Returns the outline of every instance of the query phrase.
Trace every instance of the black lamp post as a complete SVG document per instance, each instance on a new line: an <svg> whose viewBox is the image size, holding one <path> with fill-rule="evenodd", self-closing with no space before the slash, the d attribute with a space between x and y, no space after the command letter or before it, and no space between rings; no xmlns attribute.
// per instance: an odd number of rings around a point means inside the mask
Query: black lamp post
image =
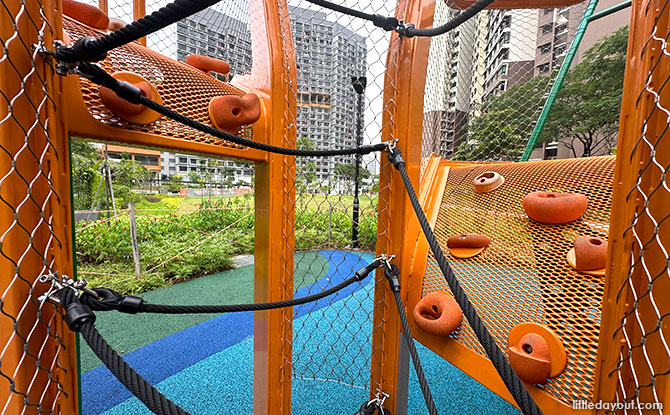
<svg viewBox="0 0 670 415"><path fill-rule="evenodd" d="M352 82L354 89L358 95L356 126L356 139L357 147L361 147L362 141L363 108L364 92L366 87L367 81L366 77L362 76L360 77L352 77ZM355 175L354 198L353 205L352 228L352 248L359 248L358 236L359 214L359 200L358 196L359 190L359 179L361 159L362 155L358 154L356 156L355 169Z"/></svg>

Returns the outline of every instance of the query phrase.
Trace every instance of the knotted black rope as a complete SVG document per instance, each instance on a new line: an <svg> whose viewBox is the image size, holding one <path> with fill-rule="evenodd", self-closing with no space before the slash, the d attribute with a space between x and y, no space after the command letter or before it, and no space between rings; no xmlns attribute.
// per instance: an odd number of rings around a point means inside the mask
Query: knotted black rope
<svg viewBox="0 0 670 415"><path fill-rule="evenodd" d="M130 314L141 313L186 314L219 313L269 310L295 306L319 300L341 290L355 282L361 281L382 264L378 259L355 272L353 276L334 286L321 292L304 297L281 301L261 303L230 305L171 305L149 304L139 297L121 294L115 291L105 288L98 288L92 289L99 295L99 299L85 293L80 297L80 302L93 310L100 311L116 310Z"/></svg>
<svg viewBox="0 0 670 415"><path fill-rule="evenodd" d="M408 347L409 351L425 402L430 415L439 415L434 401L414 342L400 293L399 268L395 265L385 266L385 278L389 281L389 286L394 295L398 312L403 330L403 334Z"/></svg>
<svg viewBox="0 0 670 415"><path fill-rule="evenodd" d="M292 156L309 157L326 157L342 155L353 155L358 154L363 155L383 150L388 146L383 143L344 149L324 150L310 150L286 148L262 143L236 136L197 121L178 113L143 96L140 89L131 84L117 80L96 64L81 62L78 66L80 74L94 83L112 90L121 98L133 104L141 104L169 118L205 133L240 145L272 153Z"/></svg>
<svg viewBox="0 0 670 415"><path fill-rule="evenodd" d="M56 48L56 58L64 62L73 62L86 61L93 62L102 60L106 57L106 53L116 48L156 32L176 22L218 3L221 0L175 0L160 9L133 22L115 31L96 39L89 37L82 38L76 41L72 47L68 46Z"/></svg>
<svg viewBox="0 0 670 415"><path fill-rule="evenodd" d="M135 396L154 413L161 415L188 415L188 413L167 398L156 389L145 379L124 361L122 357L110 347L94 326L95 316L87 306L80 303L73 289L66 287L57 292L60 302L66 310L65 319L71 330L79 332L96 355L123 385Z"/></svg>
<svg viewBox="0 0 670 415"><path fill-rule="evenodd" d="M510 365L508 361L483 322L456 277L437 240L423 211L408 175L399 149L395 148L388 153L389 160L400 173L410 200L432 252L455 298L483 348L523 413L527 415L541 415L541 411Z"/></svg>

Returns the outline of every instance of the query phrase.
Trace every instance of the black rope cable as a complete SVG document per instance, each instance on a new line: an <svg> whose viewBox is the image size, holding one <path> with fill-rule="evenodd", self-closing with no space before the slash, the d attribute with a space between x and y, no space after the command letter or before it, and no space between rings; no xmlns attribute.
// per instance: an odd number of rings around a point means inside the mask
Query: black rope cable
<svg viewBox="0 0 670 415"><path fill-rule="evenodd" d="M189 415L183 409L167 398L123 360L121 356L111 348L94 326L95 317L88 307L80 303L74 290L70 288L64 288L59 291L58 295L60 302L66 309L66 320L71 329L79 332L96 355L123 385L151 411L160 415ZM82 306L87 308L82 310Z"/></svg>
<svg viewBox="0 0 670 415"><path fill-rule="evenodd" d="M238 312L268 310L295 306L319 300L343 289L355 282L361 281L382 264L378 259L355 272L353 276L326 290L309 296L273 302L230 305L163 305L146 303L142 298L133 296L123 295L115 291L105 288L97 288L93 289L101 299L96 298L89 294L85 293L80 297L80 302L94 310L99 311L116 310L129 313L192 314Z"/></svg>
<svg viewBox="0 0 670 415"><path fill-rule="evenodd" d="M383 143L374 144L351 148L328 150L316 150L294 149L276 146L258 142L227 133L223 131L197 121L178 113L143 96L140 89L126 82L120 82L96 64L81 62L78 66L80 74L92 82L110 89L123 99L134 104L141 104L171 119L210 135L244 146L272 153L292 156L309 157L326 157L344 155L367 154L386 149L387 145Z"/></svg>
<svg viewBox="0 0 670 415"><path fill-rule="evenodd" d="M377 14L371 14L336 4L326 0L306 0L310 3L335 11L354 17L373 22L375 26L380 27L388 31L395 30L402 36L410 38L415 36L424 37L432 37L444 34L456 28L467 21L496 0L479 0L468 8L459 13L446 23L437 27L430 28L418 29L412 24L401 24L397 18L391 17L387 17Z"/></svg>
<svg viewBox="0 0 670 415"><path fill-rule="evenodd" d="M444 34L456 28L470 19L496 0L479 0L468 8L455 16L449 21L441 26L430 28L416 28L412 25L405 28L406 29L399 30L399 34L406 37L412 37L416 36L423 37L432 37Z"/></svg>
<svg viewBox="0 0 670 415"><path fill-rule="evenodd" d="M523 413L527 415L542 415L541 411L510 365L508 361L485 325L457 279L436 238L424 213L407 172L399 149L395 148L389 151L389 160L400 173L409 198L431 250L455 298L483 348Z"/></svg>
<svg viewBox="0 0 670 415"><path fill-rule="evenodd" d="M385 266L385 276L389 283L390 288L394 295L397 308L403 330L403 335L407 344L411 358L428 411L430 415L438 415L438 412L419 357L413 338L404 307L400 293L399 272L399 268L395 265L390 265L390 268Z"/></svg>
<svg viewBox="0 0 670 415"><path fill-rule="evenodd" d="M175 0L160 9L133 22L117 30L95 39L88 37L77 41L73 47L60 47L56 49L56 58L64 62L95 61L103 60L108 52L116 48L151 34L187 17L205 9L219 2L221 0Z"/></svg>

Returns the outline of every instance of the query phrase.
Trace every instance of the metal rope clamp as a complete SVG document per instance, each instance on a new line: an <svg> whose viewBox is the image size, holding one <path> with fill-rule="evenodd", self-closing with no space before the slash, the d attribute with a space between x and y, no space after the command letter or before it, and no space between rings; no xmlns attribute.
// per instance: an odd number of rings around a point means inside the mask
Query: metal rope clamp
<svg viewBox="0 0 670 415"><path fill-rule="evenodd" d="M66 275L61 275L57 272L52 272L54 273L45 274L39 277L37 281L44 283L51 283L51 286L47 292L37 298L40 303L40 308L48 300L53 302L59 304L60 300L56 294L63 288L70 288L74 290L77 295L82 291L93 296L97 299L99 296L96 292L86 287L88 283L85 279L76 280L76 281L70 278Z"/></svg>
<svg viewBox="0 0 670 415"><path fill-rule="evenodd" d="M383 407L385 401L390 395L384 392L377 388L375 397L362 405L355 415L391 415L391 411Z"/></svg>

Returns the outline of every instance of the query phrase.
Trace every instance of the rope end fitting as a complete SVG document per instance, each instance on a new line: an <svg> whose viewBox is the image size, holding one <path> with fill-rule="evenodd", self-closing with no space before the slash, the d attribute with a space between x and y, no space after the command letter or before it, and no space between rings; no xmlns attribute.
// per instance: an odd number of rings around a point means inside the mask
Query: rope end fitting
<svg viewBox="0 0 670 415"><path fill-rule="evenodd" d="M390 31L395 30L400 26L400 22L397 18L384 16L376 13L373 17L373 23L376 27L380 27L386 31Z"/></svg>
<svg viewBox="0 0 670 415"><path fill-rule="evenodd" d="M67 324L69 328L73 331L79 332L82 326L87 323L91 323L95 322L96 316L89 307L78 302L73 302L68 306L64 317Z"/></svg>
<svg viewBox="0 0 670 415"><path fill-rule="evenodd" d="M391 264L390 267L391 268L387 267L384 274L385 278L389 281L389 286L392 292L400 292L401 288L399 278L399 269L397 265Z"/></svg>
<svg viewBox="0 0 670 415"><path fill-rule="evenodd" d="M400 37L411 38L415 37L415 30L416 28L414 24L410 23L405 23L403 20L399 21L398 25L395 29L395 30L398 34Z"/></svg>
<svg viewBox="0 0 670 415"><path fill-rule="evenodd" d="M96 39L89 36L88 36L77 39L72 46L61 46L56 48L55 53L56 59L63 62L79 62L83 61L88 62L97 62L105 59L108 53L104 52L96 52L92 50L92 44Z"/></svg>
<svg viewBox="0 0 670 415"><path fill-rule="evenodd" d="M404 166L406 164L402 156L401 150L396 147L389 147L387 150L389 162L397 169L402 165Z"/></svg>

